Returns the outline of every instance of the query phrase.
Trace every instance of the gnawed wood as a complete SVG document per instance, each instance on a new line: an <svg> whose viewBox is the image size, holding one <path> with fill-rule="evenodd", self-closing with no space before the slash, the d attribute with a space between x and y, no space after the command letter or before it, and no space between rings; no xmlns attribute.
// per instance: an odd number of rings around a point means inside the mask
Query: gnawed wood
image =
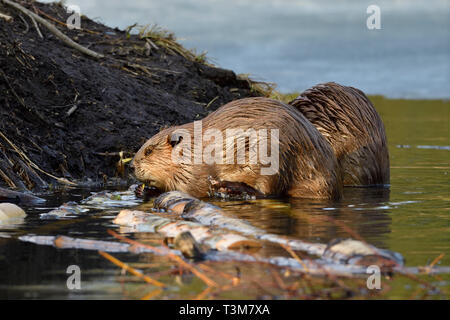
<svg viewBox="0 0 450 320"><path fill-rule="evenodd" d="M217 251L213 250L205 253L204 259L212 261L229 261L270 264L274 266L288 268L295 271L304 272L311 274L325 276L350 276L360 274L365 276L367 267L359 265L346 265L334 263L327 263L322 260L307 260L302 263L293 258L279 257L261 258L239 252L231 251ZM180 257L182 254L177 250L172 250L166 247L159 246L153 248L144 244L140 245L118 242L75 238L64 236L51 236L26 235L18 237L21 241L33 243L39 245L46 245L61 249L77 249L101 251L113 253L128 252L137 254L144 253L149 253L162 256L175 255ZM394 271L404 274L419 274L424 271L419 267L397 267L392 268ZM434 266L426 272L433 274L445 274L450 272L450 267L444 267Z"/></svg>
<svg viewBox="0 0 450 320"><path fill-rule="evenodd" d="M51 236L25 235L19 237L19 240L40 245L52 246L59 249L68 249L91 250L113 253L129 252L138 254L143 253L149 253L161 256L177 256L181 259L182 253L179 251L160 246L156 247L119 242L75 238L64 236ZM210 250L205 253L204 259L214 261L234 261L269 264L275 266L287 268L301 272L306 272L305 268L294 259L283 257L259 258L243 253L232 251L222 251ZM322 265L314 261L306 261L308 273L325 276L333 275L342 276L350 276L353 274L364 274L366 269L358 266L330 264Z"/></svg>
<svg viewBox="0 0 450 320"><path fill-rule="evenodd" d="M177 191L161 194L154 202L153 213L126 209L122 210L113 222L122 226L125 232L147 232L158 233L167 238L174 238L184 232L189 231L195 240L203 246L225 252L233 249L246 247L258 248L264 245L264 241L275 243L315 256L327 263L335 263L345 265L366 265L375 262L382 268L390 268L403 265L403 259L400 254L375 247L362 241L350 239L334 239L329 244L317 243L312 243L268 233L264 230L255 227L244 221L225 214L221 208ZM103 192L97 193L82 201L80 205L73 203L66 204L48 213L43 213L41 217L65 218L89 212L92 209L110 209L118 207L134 206L141 202L134 195L132 186L127 192ZM166 212L177 213L176 219L164 217Z"/></svg>
<svg viewBox="0 0 450 320"><path fill-rule="evenodd" d="M155 199L152 212L124 209L114 218L114 223L120 225L123 232L145 232L158 233L168 240L183 237L182 234L188 232L203 251L202 259L216 261L234 261L264 263L318 275L339 275L364 274L368 263L376 263L383 271L404 270L402 256L387 250L379 249L362 241L350 239L335 239L328 244L316 243L311 243L267 233L263 230L255 227L244 221L225 214L220 208L179 192L169 192ZM70 203L56 209L64 217L100 209L113 210L118 207L134 206L140 202L134 195L133 186L126 192L102 192L94 194L80 203ZM231 249L246 247L261 247L265 241L276 243L292 250L301 251L317 256L316 260L311 258L300 261L294 258L278 257L259 258L244 252L238 252ZM95 250L99 249L106 252L113 252L117 249L113 246L108 249L108 243L96 243L91 240L76 241L71 238L60 238L55 244L55 238L29 236L21 240L56 246L60 248L75 248ZM183 252L188 257L200 256L193 247ZM166 247L167 253L173 252L182 255L178 250L171 250ZM155 250L146 251L146 246L141 245L142 252L154 252ZM171 214L169 218L164 215L175 212L180 214ZM132 248L125 247L121 250L132 250Z"/></svg>
<svg viewBox="0 0 450 320"><path fill-rule="evenodd" d="M62 249L77 249L92 250L103 251L113 253L123 252L144 253L146 252L160 255L161 254L168 254L171 250L164 247L158 247L159 251L143 248L133 248L130 244L118 242L75 238L64 236L49 236L29 235L19 236L20 241L28 242L40 245L47 245Z"/></svg>
<svg viewBox="0 0 450 320"><path fill-rule="evenodd" d="M311 243L295 239L290 239L276 235L267 233L263 230L254 227L242 220L227 216L221 208L206 202L200 200L178 191L173 191L162 194L155 200L154 205L155 209L171 211L175 208L177 213L181 213L181 217L187 219L195 221L203 225L220 227L235 231L245 235L253 237L258 240L263 240L288 246L294 250L301 251L318 256L327 261L331 261L346 264L360 264L364 265L370 262L377 261L383 267L391 267L395 265L404 265L403 257L398 253L387 250L377 248L371 245L361 241L350 239L343 240L339 239L332 240L329 244Z"/></svg>
<svg viewBox="0 0 450 320"><path fill-rule="evenodd" d="M126 231L137 232L156 232L161 234L166 237L175 238L185 232L189 232L197 242L210 248L222 251L244 247L250 247L257 248L262 246L261 242L236 234L231 233L221 230L213 229L207 226L195 222L180 220L173 220L150 213L125 209L120 211L119 215L112 221L116 224L127 227Z"/></svg>

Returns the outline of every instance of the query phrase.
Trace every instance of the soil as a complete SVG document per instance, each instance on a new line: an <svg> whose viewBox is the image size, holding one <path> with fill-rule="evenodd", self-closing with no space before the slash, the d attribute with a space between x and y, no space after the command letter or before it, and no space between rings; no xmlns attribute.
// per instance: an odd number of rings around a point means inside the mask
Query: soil
<svg viewBox="0 0 450 320"><path fill-rule="evenodd" d="M123 152L123 158L131 157L147 139L164 127L188 122L202 118L222 105L236 99L257 95L249 81L238 77L231 71L215 67L199 59L188 58L162 46L148 46L146 40L122 30L110 28L82 16L81 23L82 30L70 30L64 25L52 22L61 31L81 45L106 56L102 59L92 58L66 45L43 26L38 25L44 37L40 38L29 17L6 5L0 3L0 12L12 16L12 21L0 20L0 185L12 187L42 189L57 181L44 172L79 183L104 183L119 178L129 178L128 169L116 165L120 159L119 152ZM70 15L60 4L43 4L34 2L21 2L23 6L50 21L50 17L64 23ZM31 161L42 171L32 166Z"/></svg>

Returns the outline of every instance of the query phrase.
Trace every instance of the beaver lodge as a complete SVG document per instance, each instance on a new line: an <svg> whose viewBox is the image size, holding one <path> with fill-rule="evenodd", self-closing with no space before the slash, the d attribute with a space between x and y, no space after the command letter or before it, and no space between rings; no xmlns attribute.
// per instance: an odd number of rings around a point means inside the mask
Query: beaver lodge
<svg viewBox="0 0 450 320"><path fill-rule="evenodd" d="M117 183L117 178L126 178L127 174L119 163L121 159L130 157L145 141L165 126L184 123L199 119L226 103L239 98L262 95L264 84L252 82L246 76L238 76L232 71L215 67L207 61L204 54L197 54L181 46L172 34L156 26L132 26L125 30L113 29L81 16L81 30L69 30L65 23L69 15L61 4L43 4L32 1L23 3L24 7L48 22L78 44L103 56L97 59L67 45L52 32L40 23L37 29L28 15L0 0L0 11L5 17L0 18L0 182L2 186L43 189L56 182L76 181L89 185L106 181Z"/></svg>

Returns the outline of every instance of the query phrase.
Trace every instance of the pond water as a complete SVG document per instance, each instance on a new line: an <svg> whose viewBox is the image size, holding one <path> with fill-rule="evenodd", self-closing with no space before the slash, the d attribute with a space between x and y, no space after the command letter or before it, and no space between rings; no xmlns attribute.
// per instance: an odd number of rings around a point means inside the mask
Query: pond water
<svg viewBox="0 0 450 320"><path fill-rule="evenodd" d="M449 209L450 133L450 103L439 101L390 100L380 97L371 97L385 124L389 142L391 166L391 189L359 188L346 188L344 199L338 202L287 199L269 200L214 202L231 215L248 221L252 224L269 232L315 242L326 242L337 237L351 237L348 228L371 244L399 252L405 257L407 266L426 266L443 252L444 257L438 262L437 266L450 266L450 213ZM69 190L44 197L49 200L44 205L26 208L28 215L22 224L4 227L0 231L0 298L77 299L111 298L115 299L138 298L143 283L124 284L120 270L95 252L69 249L65 250L18 241L17 237L23 234L32 233L42 235L68 235L73 237L97 239L112 239L105 231L109 229L118 230L111 220L119 209L93 212L76 218L61 220L41 220L38 214L49 211L67 201L78 201L90 195L93 190ZM390 289L383 298L414 298L419 285L404 278L395 276L389 283ZM140 265L150 266L154 272L168 267L168 261L151 255L117 254L120 259ZM66 270L69 265L79 265L82 271L82 290L68 290L66 284L67 277ZM192 293L199 293L205 288L200 281L188 281L177 285L178 297L192 297ZM427 280L445 291L450 289L450 275L442 274ZM266 248L264 253L281 255L284 251L279 248ZM242 292L231 292L229 297L242 298L247 296ZM158 239L157 235L140 235L135 236L141 239ZM157 296L157 298L172 298L170 294ZM142 208L148 208L150 204L142 204Z"/></svg>

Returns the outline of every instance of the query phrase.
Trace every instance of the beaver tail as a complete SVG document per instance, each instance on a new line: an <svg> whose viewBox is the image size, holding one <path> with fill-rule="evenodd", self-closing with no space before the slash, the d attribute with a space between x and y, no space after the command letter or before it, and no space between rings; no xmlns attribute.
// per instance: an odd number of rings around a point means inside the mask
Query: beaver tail
<svg viewBox="0 0 450 320"><path fill-rule="evenodd" d="M363 92L355 88L340 85L332 82L317 85L307 90L289 103L302 113L318 130L329 142L340 164L344 185L354 185L358 186L381 185L389 184L390 175L389 168L389 157L385 129L381 119L371 102Z"/></svg>

